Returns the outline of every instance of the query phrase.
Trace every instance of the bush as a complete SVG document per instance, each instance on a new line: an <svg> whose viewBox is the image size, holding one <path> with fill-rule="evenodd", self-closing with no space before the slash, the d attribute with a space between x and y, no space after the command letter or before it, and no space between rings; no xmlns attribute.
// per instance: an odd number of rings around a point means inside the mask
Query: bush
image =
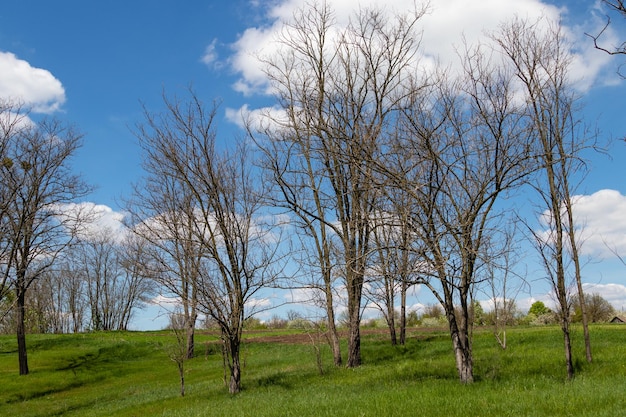
<svg viewBox="0 0 626 417"><path fill-rule="evenodd" d="M411 311L407 314L406 321L406 326L409 327L414 327L418 325L420 321L418 316L417 311Z"/></svg>
<svg viewBox="0 0 626 417"><path fill-rule="evenodd" d="M264 330L268 328L268 326L257 318L253 317L250 317L244 321L244 329L249 330Z"/></svg>

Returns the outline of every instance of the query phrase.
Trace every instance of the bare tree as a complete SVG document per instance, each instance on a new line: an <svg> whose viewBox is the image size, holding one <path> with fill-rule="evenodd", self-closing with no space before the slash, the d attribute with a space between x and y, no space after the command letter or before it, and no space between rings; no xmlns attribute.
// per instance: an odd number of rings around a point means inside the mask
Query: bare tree
<svg viewBox="0 0 626 417"><path fill-rule="evenodd" d="M580 157L582 150L589 146L588 139L578 126L579 122L576 118L576 97L569 75L572 48L566 41L561 26L548 22L547 29L544 21L530 22L517 19L502 27L496 39L503 51L512 63L528 104L527 111L531 126L537 138L535 150L542 172L535 187L543 202L543 208L548 214L544 216L548 232L547 236L534 231L534 237L555 292L558 303L561 326L563 332L568 379L574 377L574 370L571 349L568 285L567 278L568 263L571 261L582 312L587 361L592 361L591 347L582 286L579 252L580 239L575 228L572 197L576 179L584 170L585 166Z"/></svg>
<svg viewBox="0 0 626 417"><path fill-rule="evenodd" d="M404 192L399 192L395 187L388 187L386 203L381 206L382 210L375 215L373 231L374 246L369 284L365 296L374 303L382 313L387 323L390 333L391 344L395 346L398 342L396 331L396 312L395 307L397 295L400 299L399 324L400 335L399 343L404 346L406 338L406 303L408 290L413 286L419 283L420 247L414 247L420 243L411 230L410 220L412 209L409 205L410 200Z"/></svg>
<svg viewBox="0 0 626 417"><path fill-rule="evenodd" d="M125 330L129 328L130 321L134 316L134 312L138 309L143 308L155 292L154 284L150 276L146 267L148 261L145 254L146 250L146 242L132 234L125 234L121 241L117 242L115 248L117 252L116 256L120 269L120 276L118 280L120 287L120 299L118 305L120 312L120 328Z"/></svg>
<svg viewBox="0 0 626 417"><path fill-rule="evenodd" d="M604 298L598 293L585 294L586 311L587 311L588 318L592 323L607 322L612 319L612 318L615 313L614 307ZM573 320L578 321L582 319L582 314L577 296L575 296L572 303L574 307L574 315Z"/></svg>
<svg viewBox="0 0 626 417"><path fill-rule="evenodd" d="M284 28L279 40L280 52L265 59L267 73L275 90L279 105L284 112L278 117L268 116L272 126L264 131L268 141L256 140L270 148L268 165L273 171L274 180L279 184L282 203L312 232L311 226L316 228L316 240L326 246L331 239L335 242L339 255L337 268L343 278L346 293L349 330L347 367L360 366L360 328L363 288L371 245L372 214L378 186L373 168L378 157L403 91L401 87L412 64L419 41L415 27L424 10L388 19L381 10L363 9L354 15L351 23L344 30L335 25L333 12L325 2L299 10ZM330 263L323 264L327 298L330 302ZM322 258L328 255L325 247L319 253Z"/></svg>
<svg viewBox="0 0 626 417"><path fill-rule="evenodd" d="M53 119L46 119L34 124L30 124L10 133L4 146L0 172L2 187L2 216L3 242L2 273L15 293L18 351L20 375L29 374L24 323L27 291L36 280L53 265L58 256L72 241L79 219L79 214L66 211L63 206L86 194L91 190L81 179L70 171L70 160L81 144L81 134Z"/></svg>
<svg viewBox="0 0 626 417"><path fill-rule="evenodd" d="M174 344L167 345L166 350L169 358L176 364L178 372L180 384L180 394L183 398L185 394L185 361L189 358L188 354L187 323L188 319L183 315L179 313L174 312L170 314L170 323L169 327L175 338Z"/></svg>
<svg viewBox="0 0 626 417"><path fill-rule="evenodd" d="M12 307L15 301L13 296L11 303L7 302L13 289L10 277L11 268L9 264L12 260L11 251L13 246L10 238L11 224L9 215L11 207L10 202L14 200L17 190L2 182L0 186L0 258L4 266L0 280L0 301L6 308L0 309L0 321L12 311ZM15 164L10 148L14 143L16 138L29 125L28 111L20 103L9 100L0 99L0 169L12 169Z"/></svg>
<svg viewBox="0 0 626 417"><path fill-rule="evenodd" d="M34 293L43 300L41 314L46 317L47 328L41 332L68 333L77 333L85 329L89 305L85 289L85 282L80 271L75 268L71 255L66 254L57 261L54 267L49 269L34 283L29 292ZM28 301L29 308L33 309L32 302Z"/></svg>
<svg viewBox="0 0 626 417"><path fill-rule="evenodd" d="M85 237L75 248L78 271L85 278L85 285L90 307L90 328L95 331L106 330L119 330L122 326L123 320L121 316L122 311L119 305L121 296L118 282L121 272L114 243L109 231L102 231L96 236Z"/></svg>
<svg viewBox="0 0 626 417"><path fill-rule="evenodd" d="M85 309L83 303L76 309L71 310L69 303L74 285L77 280L73 279L73 274L68 273L68 268L55 268L45 271L39 280L35 281L31 287L27 303L28 307L31 312L30 317L34 316L38 318L39 322L37 331L41 333L53 332L54 333L68 333L74 331L76 332L82 330L83 313Z"/></svg>
<svg viewBox="0 0 626 417"><path fill-rule="evenodd" d="M270 224L261 223L261 214L265 214L264 219L270 219L262 205L263 185L254 174L250 151L244 142L238 141L231 149L224 143L218 152L214 123L216 107L207 108L191 90L189 99L184 101L164 98L166 109L162 114L145 113L145 123L139 126L136 133L144 152L147 163L160 168L161 177L173 180L185 190L183 196L190 196L194 214L190 219L193 228L191 238L201 257L197 263L199 272L198 301L201 310L219 325L224 346L224 359L230 375L228 386L230 394L241 390L241 366L240 353L244 320L254 311L254 296L274 279L276 272L273 268L281 237L275 235ZM169 198L178 198L174 193Z"/></svg>
<svg viewBox="0 0 626 417"><path fill-rule="evenodd" d="M136 251L135 260L129 260L128 265L134 268L139 267L143 268L143 273L155 281L165 295L175 297L180 301L182 309L181 313L185 320L183 328L186 336L187 359L193 358L195 347L195 329L198 316L198 306L201 265L206 254L201 241L195 237L196 232L197 200L181 175L186 175L174 170L163 170L161 152L168 151L162 147L153 147L151 142L145 140L143 167L146 173L142 183L136 185L133 199L128 205L128 210L131 214L132 231L137 237L135 248L142 253ZM173 135L182 132L167 132ZM174 167L180 171L184 168Z"/></svg>
<svg viewBox="0 0 626 417"><path fill-rule="evenodd" d="M485 269L488 294L493 304L492 317L493 333L498 343L503 350L507 348L507 335L506 331L507 327L513 320L515 312L515 300L519 292L526 283L524 279L514 272L514 267L520 257L519 248L514 246L515 228L510 228L505 228L497 240L503 248L492 251L496 255L489 258Z"/></svg>
<svg viewBox="0 0 626 417"><path fill-rule="evenodd" d="M521 123L520 110L515 102L511 74L491 60L481 47L468 49L463 56L464 72L458 78L451 74L443 74L431 88L414 89L404 107L404 116L391 159L385 165L387 174L394 185L411 197L416 208L409 219L412 231L421 244L422 266L425 283L443 307L448 322L459 378L464 384L473 382L472 327L471 314L472 296L484 276L481 272L490 257L487 241L493 238L493 234L502 219L496 206L499 197L507 191L520 185L527 172L529 134Z"/></svg>

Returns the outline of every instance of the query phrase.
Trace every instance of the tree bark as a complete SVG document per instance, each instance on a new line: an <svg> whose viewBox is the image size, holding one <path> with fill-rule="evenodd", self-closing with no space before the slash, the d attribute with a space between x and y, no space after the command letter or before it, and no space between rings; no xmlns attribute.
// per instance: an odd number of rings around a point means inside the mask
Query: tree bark
<svg viewBox="0 0 626 417"><path fill-rule="evenodd" d="M390 335L390 341L392 346L396 346L398 343L397 335L395 327L395 320L393 306L391 306L389 313L388 324Z"/></svg>
<svg viewBox="0 0 626 417"><path fill-rule="evenodd" d="M326 313L328 318L327 322L328 326L329 340L333 354L333 361L335 366L341 366L343 362L342 358L340 345L340 341L336 325L335 320L334 310L332 300L332 289L328 287L330 287L330 283L327 283L326 294Z"/></svg>
<svg viewBox="0 0 626 417"><path fill-rule="evenodd" d="M451 338L452 340L457 370L461 382L465 384L471 383L474 381L473 372L473 363L471 346L471 342L466 330L459 327L456 318L452 317L448 314Z"/></svg>
<svg viewBox="0 0 626 417"><path fill-rule="evenodd" d="M356 283L357 277L353 277L347 281L350 283L349 286L353 287L348 289L348 309L349 323L348 352L347 367L350 368L361 366L360 331L361 312L360 310L361 294L362 284Z"/></svg>
<svg viewBox="0 0 626 417"><path fill-rule="evenodd" d="M230 362L229 366L230 370L229 393L232 394L238 394L241 390L241 376L240 353L240 344L238 340L231 339L226 343L229 343L229 351L228 353L230 357L228 360Z"/></svg>
<svg viewBox="0 0 626 417"><path fill-rule="evenodd" d="M360 327L358 323L349 326L348 351L348 356L347 367L352 368L357 367L361 365L360 332Z"/></svg>
<svg viewBox="0 0 626 417"><path fill-rule="evenodd" d="M406 339L406 296L407 290L405 282L403 282L401 288L401 300L400 323L400 336L399 341L400 345L405 345Z"/></svg>
<svg viewBox="0 0 626 417"><path fill-rule="evenodd" d="M16 305L17 311L17 327L16 331L18 348L19 374L21 375L25 375L29 374L29 370L27 356L25 322L25 293L20 287L17 292L17 301Z"/></svg>
<svg viewBox="0 0 626 417"><path fill-rule="evenodd" d="M195 314L189 318L187 324L186 339L187 337L186 344L187 349L186 358L191 360L195 355L195 326L196 316Z"/></svg>
<svg viewBox="0 0 626 417"><path fill-rule="evenodd" d="M566 359L567 376L569 380L574 379L575 372L573 364L571 344L571 338L569 326L569 318L562 317L561 325L564 339L565 361Z"/></svg>

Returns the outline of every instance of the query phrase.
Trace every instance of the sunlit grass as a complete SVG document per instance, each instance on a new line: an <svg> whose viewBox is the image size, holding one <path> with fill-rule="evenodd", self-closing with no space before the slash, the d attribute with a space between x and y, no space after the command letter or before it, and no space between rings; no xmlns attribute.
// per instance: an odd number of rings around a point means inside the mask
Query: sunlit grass
<svg viewBox="0 0 626 417"><path fill-rule="evenodd" d="M562 337L557 327L518 328L509 330L507 350L501 350L488 330L476 331L474 346L476 383L466 386L458 383L449 337L444 331L411 331L406 346L391 347L385 335L366 335L362 342L363 365L357 369L333 368L329 348L323 347L323 376L319 373L312 344L284 344L250 341L243 348L243 392L235 397L229 395L223 384L222 360L213 335L198 335L197 357L186 362L186 397L180 398L176 365L168 359L165 348L174 338L166 332L120 332L71 335L33 335L28 337L31 375L18 377L16 345L12 336L0 336L0 416L234 416L432 416L619 416L626 407L623 393L626 389L626 327L604 325L591 328L595 363L586 364L582 342L582 332L576 328L574 334L577 375L573 381L566 381Z"/></svg>

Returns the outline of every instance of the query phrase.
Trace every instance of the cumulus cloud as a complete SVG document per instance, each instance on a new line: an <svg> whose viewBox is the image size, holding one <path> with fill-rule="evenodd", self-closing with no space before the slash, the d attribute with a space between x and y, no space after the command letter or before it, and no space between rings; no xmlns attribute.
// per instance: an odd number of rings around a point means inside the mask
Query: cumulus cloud
<svg viewBox="0 0 626 417"><path fill-rule="evenodd" d="M268 298L249 298L245 304L245 308L248 313L255 312L261 310L266 310L272 307L272 300Z"/></svg>
<svg viewBox="0 0 626 417"><path fill-rule="evenodd" d="M83 238L89 239L91 237L96 237L104 233L111 235L116 240L122 240L126 234L127 230L123 223L124 214L116 211L105 205L88 202L72 203L60 206L58 210L66 222L81 221L80 228Z"/></svg>
<svg viewBox="0 0 626 417"><path fill-rule="evenodd" d="M170 297L160 294L150 300L149 303L160 307L166 309L173 309L177 308L182 307L182 302L180 297L173 297L175 296Z"/></svg>
<svg viewBox="0 0 626 417"><path fill-rule="evenodd" d="M598 283L583 283L583 293L589 295L594 294L598 294L610 303L617 311L623 311L626 306L626 286L621 284L613 283L602 284ZM539 294L532 297L525 297L514 300L519 311L526 314L534 302L541 301L549 308L553 310L557 310L557 303L553 292L549 292L544 294ZM482 306L492 308L493 303L489 301L481 301Z"/></svg>
<svg viewBox="0 0 626 417"><path fill-rule="evenodd" d="M598 294L606 300L617 310L623 311L626 306L626 286L614 283L604 284L598 284L584 283L583 288L584 294Z"/></svg>
<svg viewBox="0 0 626 417"><path fill-rule="evenodd" d="M582 243L582 253L599 258L607 258L614 257L616 253L622 256L626 256L626 215L626 197L616 190L604 189L589 195L577 195L572 198L574 214L575 227L579 232L579 236Z"/></svg>
<svg viewBox="0 0 626 417"><path fill-rule="evenodd" d="M464 41L471 45L486 41L486 35L495 32L501 24L517 16L532 22L544 17L548 21L567 21L563 19L568 13L567 8L560 8L539 0L521 0L513 1L491 0L431 0L429 4L428 12L421 18L419 27L422 31L421 54L422 61L439 62L447 66L458 66L458 50L462 48ZM265 13L263 24L246 29L233 46L235 52L231 61L234 69L240 74L240 78L233 87L245 95L270 92L267 78L259 61L259 57L269 56L279 50L279 45L276 41L285 23L292 19L294 12L298 9L306 6L308 0L284 0L276 2L271 2ZM593 44L584 33L596 33L601 23L597 14L589 13L585 21L573 23L564 30L570 40L578 49L573 52L574 69L572 73L572 78L580 81L580 89L587 89L596 81L599 73L610 62L610 57L603 55L593 48ZM360 8L376 3L357 0L327 0L334 13L335 21L338 27L346 26L354 12ZM389 0L384 3L385 10L391 12L413 10L416 3L412 0ZM608 41L615 38L612 28L606 34Z"/></svg>
<svg viewBox="0 0 626 417"><path fill-rule="evenodd" d="M285 111L277 106L267 107L255 109L250 109L248 105L243 105L240 109L227 108L225 111L225 116L228 121L235 124L241 128L249 127L254 131L263 131L280 125L282 121L287 121L287 116ZM277 122L273 125L271 121Z"/></svg>
<svg viewBox="0 0 626 417"><path fill-rule="evenodd" d="M201 58L201 62L202 62L209 67L216 65L218 59L218 55L216 47L217 43L217 39L214 39L205 49L203 56Z"/></svg>
<svg viewBox="0 0 626 417"><path fill-rule="evenodd" d="M34 112L39 113L51 113L59 110L65 101L65 91L62 83L47 70L31 66L27 61L17 58L13 53L0 51L0 97L9 98L22 101L31 107Z"/></svg>

